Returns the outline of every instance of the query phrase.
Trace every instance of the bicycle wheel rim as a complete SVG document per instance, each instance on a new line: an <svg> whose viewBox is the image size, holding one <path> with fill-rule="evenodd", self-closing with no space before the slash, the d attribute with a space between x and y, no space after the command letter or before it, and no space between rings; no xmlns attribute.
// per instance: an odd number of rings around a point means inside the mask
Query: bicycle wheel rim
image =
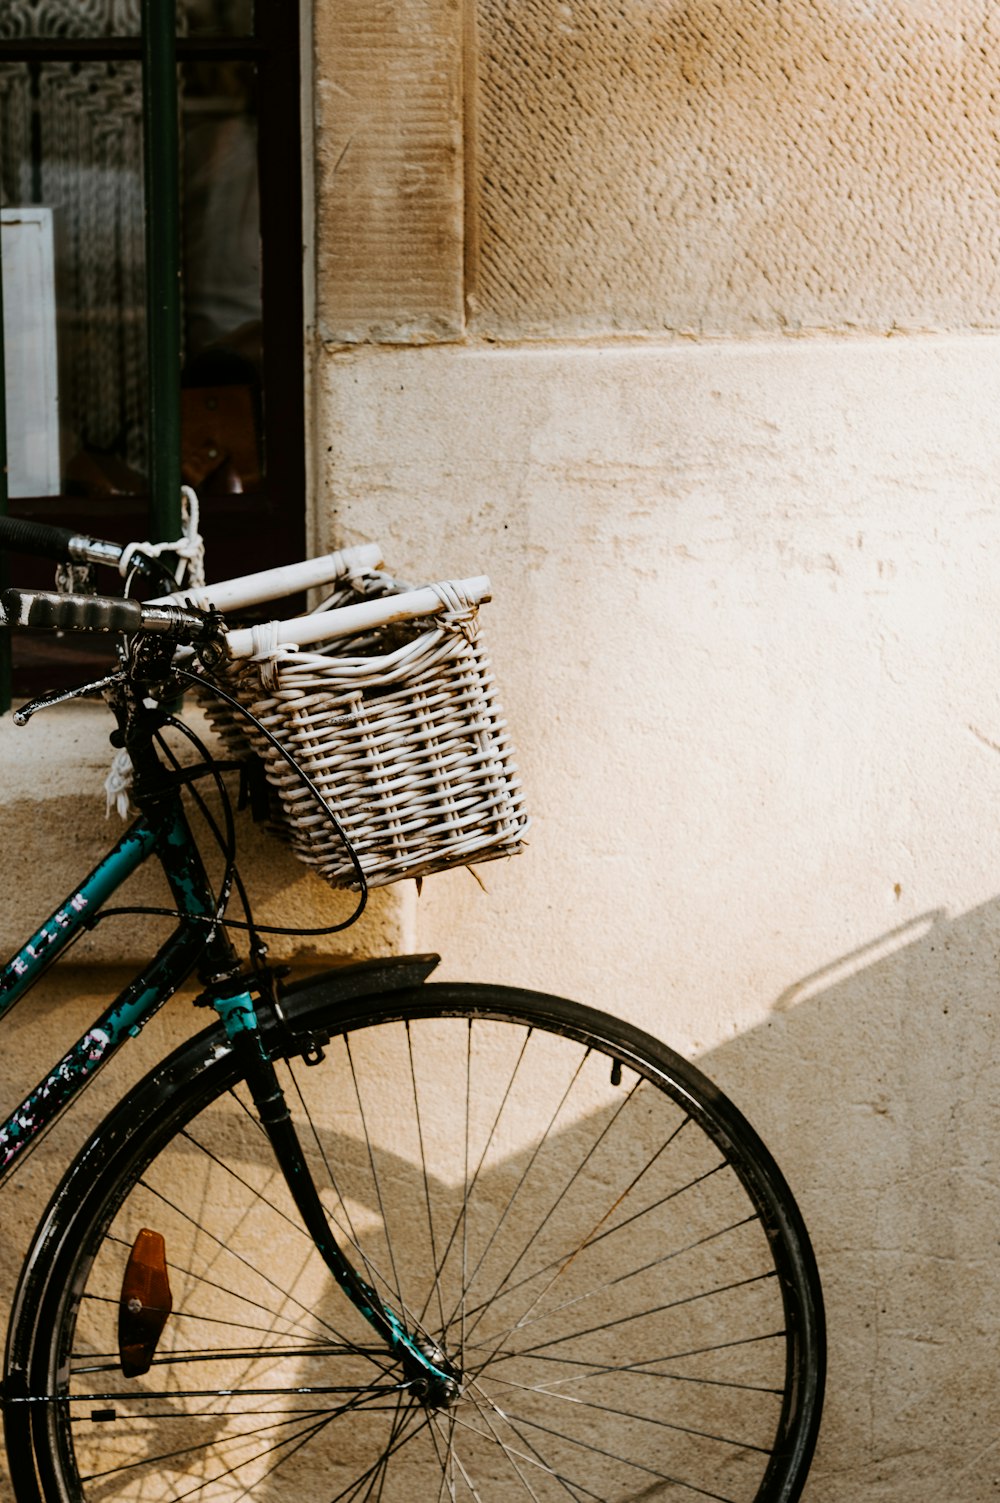
<svg viewBox="0 0 1000 1503"><path fill-rule="evenodd" d="M493 988L431 986L324 1013L304 990L287 1000L291 1027L306 1037L333 1032L323 1066L298 1071L304 1093L338 1069L339 1126L304 1130L314 1164L325 1176L333 1134L339 1145L331 1204L367 1278L463 1370L463 1400L432 1412L399 1387L399 1374L368 1356L315 1357L339 1291L315 1293L315 1270L301 1275L273 1329L299 1343L291 1371L266 1384L260 1377L276 1346L243 1364L241 1398L209 1399L221 1437L209 1448L163 1416L155 1424L81 1419L81 1403L125 1411L120 1375L95 1388L78 1355L93 1310L113 1304L123 1258L138 1221L157 1222L176 1249L178 1211L165 1211L162 1186L148 1189L168 1150L197 1155L200 1187L184 1193L213 1209L239 1182L216 1162L219 1141L233 1154L234 1120L253 1144L260 1132L224 1092L229 1062L220 1059L151 1112L142 1144L119 1123L123 1141L71 1217L64 1214L31 1347L31 1383L50 1400L35 1416L36 1448L46 1499L157 1498L300 1500L447 1498L720 1498L729 1503L792 1503L801 1490L818 1422L822 1377L822 1312L815 1269L797 1210L769 1154L732 1106L693 1068L643 1034L571 1003ZM180 1394L239 1387L230 1367L201 1363L202 1387L169 1379L165 1344L142 1388L175 1408ZM195 1285L233 1283L247 1250L212 1243ZM310 1389L301 1415L264 1419L267 1387ZM368 1351L372 1334L338 1306L336 1339ZM270 1427L257 1460L237 1454L250 1429ZM172 1254L181 1282L192 1275L190 1252ZM314 1390L354 1385L356 1396L334 1400ZM309 1299L321 1301L314 1326L301 1324ZM414 1293L414 1281L439 1264L438 1279ZM110 1251L114 1273L94 1299ZM386 1228L403 1228L402 1244L386 1241ZM197 1466L177 1454L199 1446ZM181 1313L165 1341L180 1341ZM287 1216L284 1205L269 1208L267 1220ZM330 1420L333 1402L354 1407ZM113 1348L85 1337L91 1353ZM223 1111L225 1132L209 1123Z"/></svg>

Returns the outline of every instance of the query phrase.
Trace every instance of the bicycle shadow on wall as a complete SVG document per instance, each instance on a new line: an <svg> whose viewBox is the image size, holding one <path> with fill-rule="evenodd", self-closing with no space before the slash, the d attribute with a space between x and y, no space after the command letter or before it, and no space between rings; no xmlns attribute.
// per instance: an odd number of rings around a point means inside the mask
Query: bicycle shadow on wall
<svg viewBox="0 0 1000 1503"><path fill-rule="evenodd" d="M1000 898L952 918L940 909L920 916L788 988L776 1001L768 1022L700 1061L720 1086L742 1104L782 1165L807 1220L823 1278L829 1342L827 1397L817 1457L804 1498L810 1503L840 1503L846 1494L877 1500L947 1497L978 1503L994 1496L995 1478L981 1456L994 1446L1000 1423L995 1377L999 1318L995 1257L1000 1208L997 1168L1000 1133Z"/></svg>

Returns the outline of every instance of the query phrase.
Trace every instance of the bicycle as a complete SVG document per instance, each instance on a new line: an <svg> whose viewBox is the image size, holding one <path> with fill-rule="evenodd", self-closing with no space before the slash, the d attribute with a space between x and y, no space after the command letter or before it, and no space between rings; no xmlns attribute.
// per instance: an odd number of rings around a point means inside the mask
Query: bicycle
<svg viewBox="0 0 1000 1503"><path fill-rule="evenodd" d="M155 578L159 564L135 553L125 597L4 592L8 623L121 633L118 665L99 681L24 705L17 719L79 693L105 698L134 770L135 821L0 973L0 1012L20 998L140 864L156 857L168 881L176 927L151 960L0 1128L2 1168L7 1173L119 1048L195 973L211 1024L156 1065L86 1141L46 1210L17 1285L7 1342L1 1399L16 1503L178 1502L421 1503L425 1500L724 1500L728 1503L795 1503L803 1489L819 1425L825 1367L821 1288L803 1220L777 1165L741 1113L692 1065L639 1029L568 1000L506 987L430 982L436 955L377 958L293 981L271 966L238 871L226 768L205 749L185 763L169 740L177 696L199 678L240 708L220 665L254 648L250 636L174 591L145 604L128 594L136 570ZM0 542L67 562L121 563L118 545L6 520ZM267 594L265 575L205 592L211 606ZM312 562L275 583L272 595L319 580L325 561ZM222 877L209 878L210 846L221 852ZM238 922L226 906L236 890L247 912ZM366 880L355 858L354 885L363 903Z"/></svg>

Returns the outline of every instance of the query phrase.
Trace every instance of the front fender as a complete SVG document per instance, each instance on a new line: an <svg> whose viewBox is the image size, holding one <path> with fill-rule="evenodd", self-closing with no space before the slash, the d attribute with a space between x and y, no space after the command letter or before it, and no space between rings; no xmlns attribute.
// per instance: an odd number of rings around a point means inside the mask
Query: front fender
<svg viewBox="0 0 1000 1503"><path fill-rule="evenodd" d="M422 984L440 962L440 956L432 954L381 957L338 966L278 989L283 1012L290 1018L305 1007L310 1007L318 1001L328 1004L357 999L364 996L410 988Z"/></svg>

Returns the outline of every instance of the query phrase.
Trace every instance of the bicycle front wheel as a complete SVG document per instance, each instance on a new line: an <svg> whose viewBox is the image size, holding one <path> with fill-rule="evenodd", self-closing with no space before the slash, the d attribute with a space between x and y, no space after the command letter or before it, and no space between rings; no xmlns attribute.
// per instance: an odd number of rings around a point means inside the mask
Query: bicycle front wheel
<svg viewBox="0 0 1000 1503"><path fill-rule="evenodd" d="M658 1503L795 1503L804 1482L818 1425L824 1367L820 1286L802 1220L771 1157L736 1109L693 1067L640 1031L568 1001L490 986L430 985L329 1007L306 987L291 995L279 1071L332 1226L362 1275L457 1380L447 1395L419 1393L334 1283L305 1232L218 1030L209 1030L152 1073L85 1149L51 1207L33 1252L9 1349L6 1425L13 1457L31 1452L45 1503L361 1503L654 1501ZM162 1316L137 1359L129 1316L143 1290ZM153 1266L152 1283L135 1283L140 1245Z"/></svg>

